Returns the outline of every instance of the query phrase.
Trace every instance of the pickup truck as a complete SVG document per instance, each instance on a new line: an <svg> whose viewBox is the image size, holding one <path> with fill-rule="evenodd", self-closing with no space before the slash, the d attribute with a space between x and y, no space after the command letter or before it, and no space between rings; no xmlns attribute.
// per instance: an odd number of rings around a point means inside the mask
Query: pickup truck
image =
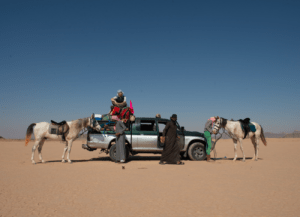
<svg viewBox="0 0 300 217"><path fill-rule="evenodd" d="M169 119L157 118L151 118L141 117L135 119L135 121L130 123L127 130L125 131L126 145L126 153L127 159L131 153L131 155L135 155L139 153L151 153L158 154L162 152L164 144L161 145L160 138L165 127L166 123L170 121ZM192 131L187 131L177 123L178 135L181 137L178 140L178 144L181 148L181 155L184 159L188 157L192 160L200 161L206 159L206 147L207 143L203 133ZM82 148L89 151L93 151L99 149L109 155L112 161L115 161L116 147L116 137L112 127L110 127L110 130L97 132L90 129L87 135L87 144L82 144Z"/></svg>

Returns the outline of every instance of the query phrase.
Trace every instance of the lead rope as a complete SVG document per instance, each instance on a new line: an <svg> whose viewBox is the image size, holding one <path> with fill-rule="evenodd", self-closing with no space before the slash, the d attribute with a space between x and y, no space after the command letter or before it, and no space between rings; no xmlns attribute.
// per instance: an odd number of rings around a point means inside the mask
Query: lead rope
<svg viewBox="0 0 300 217"><path fill-rule="evenodd" d="M84 134L84 133L88 131L87 128L84 128L82 133L78 135L78 137L76 138L78 138Z"/></svg>
<svg viewBox="0 0 300 217"><path fill-rule="evenodd" d="M215 134L215 138L214 147L213 145L212 149L214 152L214 159L216 159L217 155L216 149L215 147L217 142L223 135L224 134L225 134L231 138L232 139L236 139L231 133L227 133L223 127L222 129L222 133L218 132L218 134ZM216 137L219 133L221 136L217 139Z"/></svg>

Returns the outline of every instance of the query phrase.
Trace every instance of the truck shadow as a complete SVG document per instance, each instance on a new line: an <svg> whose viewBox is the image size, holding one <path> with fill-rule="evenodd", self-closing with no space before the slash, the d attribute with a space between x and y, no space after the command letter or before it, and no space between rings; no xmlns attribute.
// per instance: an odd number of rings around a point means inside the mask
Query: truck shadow
<svg viewBox="0 0 300 217"><path fill-rule="evenodd" d="M158 161L160 160L160 156L131 156L127 159L127 163L133 161ZM111 157L100 157L98 158L93 158L89 160L86 161L110 161L114 162L109 158ZM76 161L75 159L74 163Z"/></svg>
<svg viewBox="0 0 300 217"><path fill-rule="evenodd" d="M160 156L130 156L127 161L127 163L131 162L132 161L160 161ZM96 161L103 161L103 162L107 161L114 162L110 159L111 158L107 156L105 157L101 157L88 159L80 160L72 160L72 163L78 163ZM234 159L232 158L211 158L212 160L217 162L226 161L231 161ZM51 161L46 161L46 163L61 163L61 160L49 160ZM244 159L249 160L253 160L252 159L251 157L247 157ZM242 161L243 159L243 158L237 158L237 161ZM191 161L188 159L182 159L182 161ZM263 158L258 158L258 160L263 160ZM41 162L37 162L37 164L39 163ZM207 160L202 160L205 161ZM66 163L67 165L67 162Z"/></svg>
<svg viewBox="0 0 300 217"><path fill-rule="evenodd" d="M127 163L133 161L158 161L160 160L160 156L130 156L128 160L127 159ZM103 162L107 161L114 162L109 158L111 157L98 157L100 158L95 158L79 160L72 160L72 163L79 163L95 161L99 161L99 162L103 161ZM48 160L50 161L46 161L45 163L62 163L61 160ZM41 162L37 162L38 165ZM67 162L64 163L67 164Z"/></svg>
<svg viewBox="0 0 300 217"><path fill-rule="evenodd" d="M132 161L158 161L160 160L160 156L130 156L127 161L129 162Z"/></svg>

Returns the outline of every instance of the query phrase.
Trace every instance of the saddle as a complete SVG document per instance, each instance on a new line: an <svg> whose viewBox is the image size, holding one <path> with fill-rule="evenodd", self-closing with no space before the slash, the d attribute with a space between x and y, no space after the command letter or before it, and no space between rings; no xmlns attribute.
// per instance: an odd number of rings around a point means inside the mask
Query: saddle
<svg viewBox="0 0 300 217"><path fill-rule="evenodd" d="M65 141L65 135L69 130L69 126L65 120L60 122L56 122L52 120L51 119L51 123L49 129L49 134L63 135L62 136L62 140Z"/></svg>
<svg viewBox="0 0 300 217"><path fill-rule="evenodd" d="M52 120L51 119L51 123L55 125L59 125L59 126L67 124L66 123L66 121L65 120L60 122L59 123Z"/></svg>
<svg viewBox="0 0 300 217"><path fill-rule="evenodd" d="M247 135L248 135L250 131L252 132L256 132L255 124L254 126L251 122L250 124L250 118L245 118L244 120L240 119L238 121L240 122L241 126L242 129L244 133L244 138L242 139L245 139Z"/></svg>

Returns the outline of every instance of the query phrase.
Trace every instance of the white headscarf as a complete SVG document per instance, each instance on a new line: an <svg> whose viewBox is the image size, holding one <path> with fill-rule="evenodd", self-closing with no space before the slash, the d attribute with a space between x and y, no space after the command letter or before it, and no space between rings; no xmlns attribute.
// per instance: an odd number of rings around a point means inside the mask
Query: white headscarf
<svg viewBox="0 0 300 217"><path fill-rule="evenodd" d="M121 90L118 90L117 93L121 93L120 92L124 94L125 93Z"/></svg>

